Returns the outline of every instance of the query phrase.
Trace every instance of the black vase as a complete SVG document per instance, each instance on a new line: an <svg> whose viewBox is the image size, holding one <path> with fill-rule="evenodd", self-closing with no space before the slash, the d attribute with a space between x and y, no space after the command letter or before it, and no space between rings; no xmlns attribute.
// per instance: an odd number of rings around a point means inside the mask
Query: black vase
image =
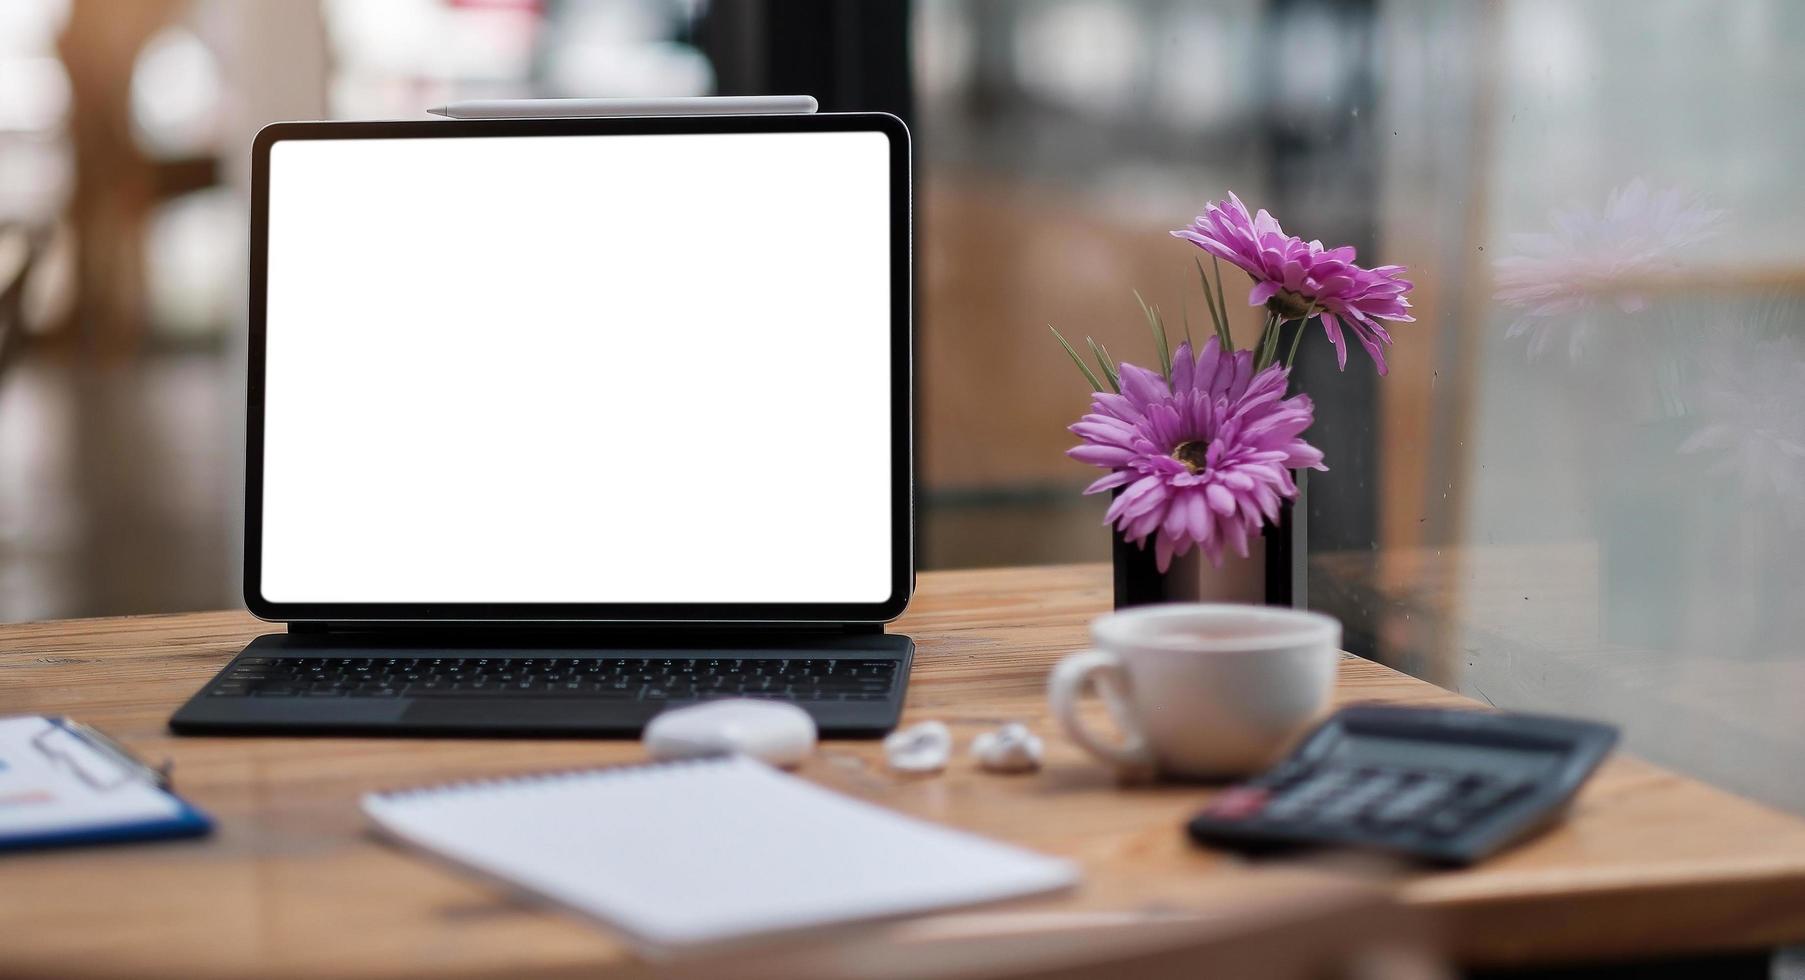
<svg viewBox="0 0 1805 980"><path fill-rule="evenodd" d="M1166 602L1236 602L1302 608L1306 606L1307 486L1305 470L1293 473L1299 491L1296 499L1282 503L1278 520L1264 528L1260 538L1249 541L1249 557L1243 558L1231 550L1225 551L1221 568L1215 567L1199 547L1173 559L1166 572L1159 571L1151 541L1145 548L1124 539L1120 532L1113 532L1114 608L1119 609Z"/></svg>

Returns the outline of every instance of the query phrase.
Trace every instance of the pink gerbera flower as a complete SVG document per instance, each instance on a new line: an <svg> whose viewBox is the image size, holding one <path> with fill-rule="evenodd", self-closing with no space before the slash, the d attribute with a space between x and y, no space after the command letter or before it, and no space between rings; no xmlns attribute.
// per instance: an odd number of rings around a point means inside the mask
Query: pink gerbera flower
<svg viewBox="0 0 1805 980"><path fill-rule="evenodd" d="M1716 234L1723 211L1708 207L1700 196L1675 188L1654 189L1640 177L1609 193L1601 211L1576 206L1552 212L1549 232L1509 236L1514 253L1495 260L1496 299L1523 311L1507 330L1508 338L1527 337L1529 358L1538 359L1564 339L1570 363L1579 363L1596 340L1611 310L1634 315L1648 308L1650 286L1682 269L1687 250Z"/></svg>
<svg viewBox="0 0 1805 980"><path fill-rule="evenodd" d="M1068 452L1069 457L1112 471L1086 489L1087 494L1123 487L1104 519L1141 547L1153 535L1158 569L1167 570L1174 555L1184 555L1195 544L1219 566L1225 545L1246 557L1249 537L1278 516L1280 503L1298 495L1291 468L1325 469L1322 453L1300 437L1313 421L1313 404L1305 394L1285 398L1289 371L1276 363L1255 374L1252 351L1223 351L1214 337L1196 355L1188 342L1174 352L1170 385L1159 373L1124 363L1119 366L1121 393L1095 392L1092 411L1069 429L1086 441Z"/></svg>
<svg viewBox="0 0 1805 980"><path fill-rule="evenodd" d="M1313 312L1321 314L1324 329L1337 351L1338 365L1345 370L1347 351L1341 328L1344 324L1367 351L1382 376L1388 371L1383 352L1392 339L1380 320L1413 321L1407 294L1414 284L1403 277L1405 267L1391 264L1368 270L1354 263L1356 252L1350 245L1326 250L1320 241L1308 241L1286 235L1277 221L1263 209L1253 216L1232 192L1227 202L1213 202L1186 228L1171 233L1246 271L1255 283L1248 297L1249 306L1266 306L1279 321L1304 318Z"/></svg>

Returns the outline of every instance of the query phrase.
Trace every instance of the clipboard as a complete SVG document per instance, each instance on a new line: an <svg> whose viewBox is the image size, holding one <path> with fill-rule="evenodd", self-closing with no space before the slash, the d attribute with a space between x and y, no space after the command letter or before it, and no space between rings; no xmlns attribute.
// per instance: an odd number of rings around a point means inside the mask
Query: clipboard
<svg viewBox="0 0 1805 980"><path fill-rule="evenodd" d="M17 716L0 718L0 852L30 849L199 836L212 830L211 818L170 791L168 772L145 764L111 739L89 726L59 716Z"/></svg>

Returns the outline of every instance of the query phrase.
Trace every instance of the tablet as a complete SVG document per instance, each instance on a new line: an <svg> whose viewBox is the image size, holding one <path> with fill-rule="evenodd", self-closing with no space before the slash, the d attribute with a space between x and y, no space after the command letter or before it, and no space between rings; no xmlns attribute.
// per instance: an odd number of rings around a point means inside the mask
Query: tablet
<svg viewBox="0 0 1805 980"><path fill-rule="evenodd" d="M889 114L284 124L263 129L254 144L244 585L247 606L264 619L308 622L449 621L878 623L899 615L912 590L910 153L906 128Z"/></svg>

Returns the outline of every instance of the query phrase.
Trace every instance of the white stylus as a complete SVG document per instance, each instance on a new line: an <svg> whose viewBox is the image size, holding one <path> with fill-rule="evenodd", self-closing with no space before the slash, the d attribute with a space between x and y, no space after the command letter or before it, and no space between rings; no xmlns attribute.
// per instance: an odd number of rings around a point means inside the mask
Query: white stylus
<svg viewBox="0 0 1805 980"><path fill-rule="evenodd" d="M684 98L483 100L457 102L428 109L429 113L454 119L579 118L634 116L659 116L807 114L817 112L818 102L812 95L788 96L732 96Z"/></svg>

